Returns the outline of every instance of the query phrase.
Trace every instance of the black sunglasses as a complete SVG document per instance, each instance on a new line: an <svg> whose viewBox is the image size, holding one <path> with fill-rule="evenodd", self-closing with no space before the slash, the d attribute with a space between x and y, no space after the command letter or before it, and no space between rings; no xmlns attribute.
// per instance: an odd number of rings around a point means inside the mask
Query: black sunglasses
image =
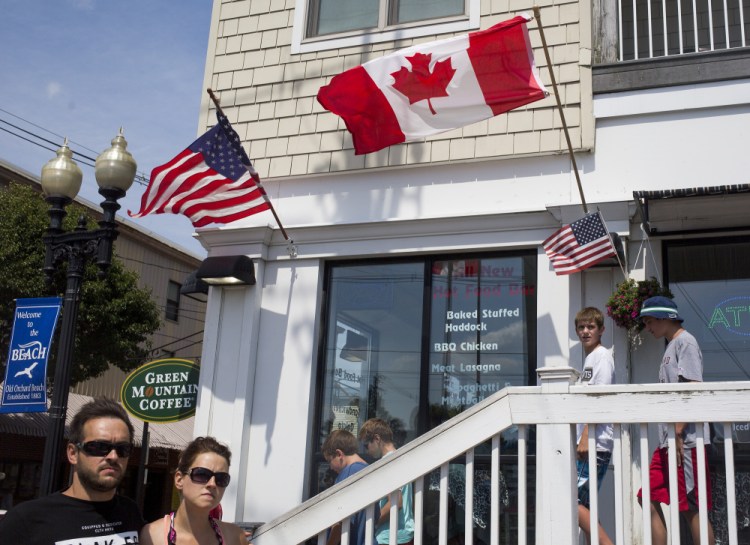
<svg viewBox="0 0 750 545"><path fill-rule="evenodd" d="M95 440L83 443L76 443L76 447L85 453L90 456L106 456L114 449L117 455L122 458L125 458L130 456L133 447L131 443L127 442L114 443L112 442Z"/></svg>
<svg viewBox="0 0 750 545"><path fill-rule="evenodd" d="M205 484L209 482L213 476L215 480L216 485L222 488L227 487L230 481L230 474L226 472L214 472L206 468L200 467L194 467L187 471L187 474L194 483L199 484Z"/></svg>

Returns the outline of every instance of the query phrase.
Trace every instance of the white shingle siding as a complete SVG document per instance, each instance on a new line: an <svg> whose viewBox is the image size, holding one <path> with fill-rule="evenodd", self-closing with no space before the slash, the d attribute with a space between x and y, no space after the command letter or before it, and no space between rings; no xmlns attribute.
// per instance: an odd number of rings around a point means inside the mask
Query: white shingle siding
<svg viewBox="0 0 750 545"><path fill-rule="evenodd" d="M363 157L355 156L350 135L339 117L322 109L315 99L318 90L336 74L401 48L450 36L445 34L296 54L290 49L295 6L304 0L218 0L221 6L216 36L210 45L207 80L219 93L222 105L231 121L243 124L244 142L257 166L268 165L269 170L260 174L268 178L456 161L471 161L520 155L560 153L566 151L559 115L552 97L506 114L418 142L400 145ZM590 92L582 105L582 82L590 90L589 50L582 50L581 37L590 34L589 17L580 18L580 2L547 2L540 3L545 32L573 145L580 150L593 147L593 121ZM531 12L532 0L481 0L481 29L521 12ZM529 30L535 58L542 80L552 89L536 21L530 21ZM588 135L585 143L581 141L581 133ZM213 124L213 116L205 116L209 123Z"/></svg>

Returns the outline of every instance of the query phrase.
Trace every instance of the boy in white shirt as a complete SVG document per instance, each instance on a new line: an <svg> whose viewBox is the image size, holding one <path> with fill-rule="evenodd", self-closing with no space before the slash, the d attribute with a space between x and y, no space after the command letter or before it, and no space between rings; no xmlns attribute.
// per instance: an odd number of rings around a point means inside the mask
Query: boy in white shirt
<svg viewBox="0 0 750 545"><path fill-rule="evenodd" d="M588 307L579 311L575 318L576 333L586 354L582 373L578 383L595 384L613 384L615 380L614 361L610 351L601 344L601 338L604 332L604 317L601 311L594 307ZM588 448L589 426L585 424L578 424L577 431L578 510L579 526L586 535L587 543L591 543L591 526L589 506L589 477ZM597 489L599 489L608 468L611 457L613 441L613 431L612 424L596 424ZM599 524L599 544L604 545L612 545L612 541Z"/></svg>

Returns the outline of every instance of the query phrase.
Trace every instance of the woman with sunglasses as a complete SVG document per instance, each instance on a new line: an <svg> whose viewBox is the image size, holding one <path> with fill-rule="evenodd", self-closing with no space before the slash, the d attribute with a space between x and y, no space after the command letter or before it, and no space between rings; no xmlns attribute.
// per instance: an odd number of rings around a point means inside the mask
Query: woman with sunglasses
<svg viewBox="0 0 750 545"><path fill-rule="evenodd" d="M140 533L140 545L180 545L185 544L216 545L247 545L246 533L238 526L212 518L209 514L219 503L230 480L229 469L231 454L228 448L211 437L198 437L188 444L180 456L174 478L175 486L180 493L181 499L178 509L161 519L146 525Z"/></svg>

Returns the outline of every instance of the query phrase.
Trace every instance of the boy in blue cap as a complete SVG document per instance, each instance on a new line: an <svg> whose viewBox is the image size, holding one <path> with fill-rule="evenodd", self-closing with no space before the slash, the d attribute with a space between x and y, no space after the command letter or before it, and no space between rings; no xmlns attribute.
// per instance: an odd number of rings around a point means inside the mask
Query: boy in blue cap
<svg viewBox="0 0 750 545"><path fill-rule="evenodd" d="M703 369L702 354L696 339L683 328L676 303L667 297L655 296L644 301L639 317L649 332L656 338L665 338L668 342L659 371L659 383L703 382ZM700 526L698 514L698 479L695 424L681 422L676 424L676 445L679 510L689 525L694 543L700 544ZM652 538L654 545L666 545L667 539L666 524L660 503L670 504L669 489L667 439L667 425L659 424L660 443L653 455L650 466L651 514ZM710 480L706 466L706 497L708 509L711 510ZM712 527L709 521L708 526L708 545L715 543ZM638 496L640 501L641 495L640 490Z"/></svg>

